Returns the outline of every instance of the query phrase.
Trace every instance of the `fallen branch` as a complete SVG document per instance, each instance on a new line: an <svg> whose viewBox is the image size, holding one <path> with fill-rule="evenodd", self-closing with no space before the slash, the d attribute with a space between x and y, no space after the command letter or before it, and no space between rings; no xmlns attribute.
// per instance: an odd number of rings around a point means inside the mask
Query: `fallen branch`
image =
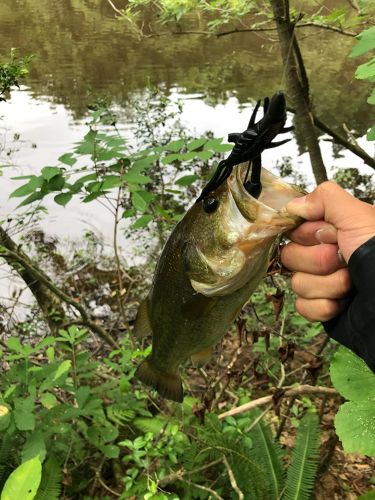
<svg viewBox="0 0 375 500"><path fill-rule="evenodd" d="M329 396L333 397L340 396L336 390L332 388L319 386L302 385L297 387L293 388L286 389L282 397L294 397L307 394L316 395L320 394ZM273 395L269 395L249 402L223 413L218 416L219 419L223 419L229 416L237 415L245 412L257 407L265 405L271 403L273 399Z"/></svg>
<svg viewBox="0 0 375 500"><path fill-rule="evenodd" d="M78 311L82 319L82 323L99 336L103 340L112 347L118 348L118 345L114 339L99 325L90 319L88 313L85 308L71 297L57 287L50 279L50 278L41 271L35 268L32 263L18 253L3 247L3 249L0 253L0 257L2 257L7 261L10 259L19 263L32 275L37 283L41 283L60 299L64 302L70 305Z"/></svg>
<svg viewBox="0 0 375 500"><path fill-rule="evenodd" d="M238 486L233 472L227 459L225 455L223 457L223 461L226 468L231 485L233 489L237 494L239 500L244 500L244 498L245 498L243 493Z"/></svg>

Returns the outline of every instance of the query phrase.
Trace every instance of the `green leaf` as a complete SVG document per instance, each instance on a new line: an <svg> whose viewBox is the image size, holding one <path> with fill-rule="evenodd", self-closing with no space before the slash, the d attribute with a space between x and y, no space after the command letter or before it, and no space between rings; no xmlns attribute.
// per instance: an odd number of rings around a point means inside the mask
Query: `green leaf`
<svg viewBox="0 0 375 500"><path fill-rule="evenodd" d="M55 372L53 378L54 383L69 371L71 367L71 361L69 360L65 360L60 364Z"/></svg>
<svg viewBox="0 0 375 500"><path fill-rule="evenodd" d="M132 203L136 210L143 212L146 210L149 204L149 200L144 196L144 192L142 191L135 191L133 192L132 193Z"/></svg>
<svg viewBox="0 0 375 500"><path fill-rule="evenodd" d="M187 145L186 146L189 151L193 151L203 146L207 141L207 139L205 138L199 138L187 143Z"/></svg>
<svg viewBox="0 0 375 500"><path fill-rule="evenodd" d="M171 151L176 152L181 150L185 143L186 142L182 139L180 139L172 142L166 146L167 151Z"/></svg>
<svg viewBox="0 0 375 500"><path fill-rule="evenodd" d="M79 143L75 151L79 154L85 155L86 154L94 154L97 145L96 143L97 131L91 129L85 136L83 141Z"/></svg>
<svg viewBox="0 0 375 500"><path fill-rule="evenodd" d="M132 184L146 184L152 182L152 178L138 173L136 172L130 171L123 175L124 179L128 182Z"/></svg>
<svg viewBox="0 0 375 500"><path fill-rule="evenodd" d="M350 453L359 453L363 455L375 456L375 394L372 400L362 401L351 401L343 404L336 415L335 420L335 425L336 431L343 445L345 452Z"/></svg>
<svg viewBox="0 0 375 500"><path fill-rule="evenodd" d="M108 444L100 446L100 449L106 457L111 459L115 459L119 457L120 449L118 446L111 444Z"/></svg>
<svg viewBox="0 0 375 500"><path fill-rule="evenodd" d="M162 158L161 162L165 165L174 163L175 161L180 159L180 155L177 153L171 153L173 154L168 154Z"/></svg>
<svg viewBox="0 0 375 500"><path fill-rule="evenodd" d="M374 124L367 134L367 139L368 141L372 141L375 140L375 126Z"/></svg>
<svg viewBox="0 0 375 500"><path fill-rule="evenodd" d="M161 157L158 155L149 155L149 156L135 160L132 165L132 169L137 169L138 171L142 171L142 170L151 166L155 164L155 162Z"/></svg>
<svg viewBox="0 0 375 500"><path fill-rule="evenodd" d="M355 77L358 79L369 79L370 81L374 81L375 77L375 57L369 61L359 66L358 67L355 73Z"/></svg>
<svg viewBox="0 0 375 500"><path fill-rule="evenodd" d="M52 167L46 166L48 167L43 167L41 171L43 179L47 180L45 181L49 181L54 177L62 174L60 168L56 167Z"/></svg>
<svg viewBox="0 0 375 500"><path fill-rule="evenodd" d="M119 175L107 175L103 177L101 185L101 190L112 189L112 188L120 186L122 183L122 181Z"/></svg>
<svg viewBox="0 0 375 500"><path fill-rule="evenodd" d="M98 151L96 149L95 154L96 161L103 162L119 158L123 155L122 151L120 151L117 149L102 149Z"/></svg>
<svg viewBox="0 0 375 500"><path fill-rule="evenodd" d="M375 375L367 366L364 361L349 350L343 347L341 347L332 360L330 369L332 382L337 390L347 399L351 400L340 407L335 419L335 423L336 431L341 441L346 452L355 452L372 456L375 456Z"/></svg>
<svg viewBox="0 0 375 500"><path fill-rule="evenodd" d="M350 57L356 57L364 54L371 50L375 50L375 27L371 27L361 33L356 37L358 41L356 45L353 48L351 52Z"/></svg>
<svg viewBox="0 0 375 500"><path fill-rule="evenodd" d="M77 160L74 157L73 153L66 153L62 155L58 158L58 162L71 166L75 164Z"/></svg>
<svg viewBox="0 0 375 500"><path fill-rule="evenodd" d="M68 192L64 193L61 193L57 195L54 197L54 201L58 204L64 207L66 206L68 202L72 199L72 193Z"/></svg>
<svg viewBox="0 0 375 500"><path fill-rule="evenodd" d="M30 435L29 435L22 449L22 462L25 462L34 457L39 457L41 462L43 462L45 458L46 454L46 448L43 433L40 431L36 431Z"/></svg>
<svg viewBox="0 0 375 500"><path fill-rule="evenodd" d="M233 145L227 144L222 144L223 138L215 138L217 139L212 139L205 144L204 146L204 150L210 150L216 152L224 152L229 151L233 149Z"/></svg>
<svg viewBox="0 0 375 500"><path fill-rule="evenodd" d="M33 203L34 201L38 201L44 198L45 195L49 193L43 193L39 191L40 192L35 192L33 193L24 200L17 206L18 208Z"/></svg>
<svg viewBox="0 0 375 500"><path fill-rule="evenodd" d="M335 388L347 399L360 402L361 401L375 397L375 374L369 369L364 361L348 349L341 346L331 362L330 369L331 380Z"/></svg>
<svg viewBox="0 0 375 500"><path fill-rule="evenodd" d="M134 229L138 229L146 227L153 219L153 215L149 214L144 214L134 222L131 226Z"/></svg>
<svg viewBox="0 0 375 500"><path fill-rule="evenodd" d="M52 393L50 393L46 392L48 393L43 393L41 397L40 396L40 401L43 406L48 409L50 409L57 405L58 404L57 399Z"/></svg>
<svg viewBox="0 0 375 500"><path fill-rule="evenodd" d="M357 500L375 500L375 489L373 489L369 491L365 493L365 494L358 497L357 496Z"/></svg>
<svg viewBox="0 0 375 500"><path fill-rule="evenodd" d="M200 151L196 152L196 157L200 159L205 161L210 159L214 154L214 152L213 151L205 150L204 151Z"/></svg>
<svg viewBox="0 0 375 500"><path fill-rule="evenodd" d="M15 197L22 197L34 192L36 189L40 188L43 184L43 179L42 177L32 176L27 184L22 185L10 194L10 198Z"/></svg>
<svg viewBox="0 0 375 500"><path fill-rule="evenodd" d="M136 215L136 210L134 208L130 208L132 209L125 210L122 215L122 218L127 218L132 217Z"/></svg>
<svg viewBox="0 0 375 500"><path fill-rule="evenodd" d="M53 176L49 181L48 179L47 183L42 186L42 191L44 188L48 191L58 191L62 190L65 184L65 180L62 174L61 174Z"/></svg>
<svg viewBox="0 0 375 500"><path fill-rule="evenodd" d="M375 105L375 89L373 89L370 95L367 100L368 103L371 104Z"/></svg>
<svg viewBox="0 0 375 500"><path fill-rule="evenodd" d="M7 340L6 344L9 349L18 353L25 353L25 351L24 346L22 346L20 341L19 338L15 337L11 337Z"/></svg>
<svg viewBox="0 0 375 500"><path fill-rule="evenodd" d="M104 191L99 191L90 194L84 198L83 199L82 201L85 203L91 202L97 198L98 198L104 194Z"/></svg>
<svg viewBox="0 0 375 500"><path fill-rule="evenodd" d="M23 431L34 430L35 426L34 404L34 399L31 397L21 399L15 399L14 404L14 418L16 426L19 430Z"/></svg>
<svg viewBox="0 0 375 500"><path fill-rule="evenodd" d="M35 457L25 462L15 469L8 478L1 494L1 500L32 500L35 496L41 480L42 465L39 457Z"/></svg>
<svg viewBox="0 0 375 500"><path fill-rule="evenodd" d="M194 183L199 177L196 175L187 175L180 178L175 181L175 184L183 186L188 186Z"/></svg>

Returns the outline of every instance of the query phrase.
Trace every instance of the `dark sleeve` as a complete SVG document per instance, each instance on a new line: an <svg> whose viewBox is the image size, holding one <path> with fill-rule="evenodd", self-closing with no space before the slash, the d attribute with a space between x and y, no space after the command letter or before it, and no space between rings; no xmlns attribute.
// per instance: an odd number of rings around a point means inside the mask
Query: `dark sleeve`
<svg viewBox="0 0 375 500"><path fill-rule="evenodd" d="M375 236L355 250L349 260L348 269L353 285L353 289L348 298L348 303L343 312L328 322L322 323L329 336L350 349L363 359L371 369L375 372Z"/></svg>

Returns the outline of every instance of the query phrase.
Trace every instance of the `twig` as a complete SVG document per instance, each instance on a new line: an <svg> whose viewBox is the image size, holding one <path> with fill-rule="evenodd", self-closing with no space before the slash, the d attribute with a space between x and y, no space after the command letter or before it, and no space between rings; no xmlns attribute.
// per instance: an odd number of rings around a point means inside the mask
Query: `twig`
<svg viewBox="0 0 375 500"><path fill-rule="evenodd" d="M192 482L186 479L179 479L184 482L185 482L190 485L207 492L211 494L214 497L219 500L225 500L224 498L219 495L213 490L212 489L202 485L195 483Z"/></svg>
<svg viewBox="0 0 375 500"><path fill-rule="evenodd" d="M99 470L96 474L96 477L98 481L104 489L111 493L113 495L117 497L121 497L121 494L115 491L106 485L102 479L100 475L100 474Z"/></svg>
<svg viewBox="0 0 375 500"><path fill-rule="evenodd" d="M310 21L311 22L307 22L301 23L296 25L296 28L312 27L321 28L330 31L336 32L346 36L353 37L355 37L359 34L354 32L344 30L343 28L327 25Z"/></svg>
<svg viewBox="0 0 375 500"><path fill-rule="evenodd" d="M279 426L277 430L276 436L277 440L280 437L286 422L287 418L296 398L296 396L294 396L289 400L285 413L280 420L280 422ZM319 356L323 351L328 344L330 340L329 336L325 334L323 341L319 346L315 354L315 356ZM307 373L306 371L301 380L302 385L304 383L307 377Z"/></svg>
<svg viewBox="0 0 375 500"><path fill-rule="evenodd" d="M340 395L335 389L327 387L320 386L300 385L300 386L293 388L286 389L283 395L285 397L294 397L302 395L309 394L314 395L321 394L333 397ZM249 402L242 405L238 407L232 409L219 415L218 418L221 419L231 416L243 413L252 409L256 407L264 405L272 402L273 397L272 395L268 395Z"/></svg>
<svg viewBox="0 0 375 500"><path fill-rule="evenodd" d="M244 500L244 495L238 486L233 472L227 459L225 455L223 457L223 462L227 470L228 476L232 487L235 492L237 493L239 500Z"/></svg>
<svg viewBox="0 0 375 500"><path fill-rule="evenodd" d="M109 4L115 12L119 14L122 18L124 15L123 11L122 11L115 6L111 0L107 0Z"/></svg>
<svg viewBox="0 0 375 500"><path fill-rule="evenodd" d="M221 458L211 462L201 467L191 470L185 470L181 469L177 471L166 476L158 482L158 487L162 488L166 486L171 483L175 482L177 480L182 480L183 476L187 474L192 475L201 472L218 464L222 462Z"/></svg>

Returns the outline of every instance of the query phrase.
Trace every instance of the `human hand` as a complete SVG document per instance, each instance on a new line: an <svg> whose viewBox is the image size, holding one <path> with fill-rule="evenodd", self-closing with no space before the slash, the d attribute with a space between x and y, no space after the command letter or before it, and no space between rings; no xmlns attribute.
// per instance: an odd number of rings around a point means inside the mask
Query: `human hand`
<svg viewBox="0 0 375 500"><path fill-rule="evenodd" d="M290 234L291 242L282 249L281 258L283 265L295 273L292 278L292 288L297 295L296 310L303 316L312 321L327 321L339 314L344 306L343 298L347 295L351 287L350 277L346 265L354 251L365 242L375 235L375 207L356 199L333 182L326 182L321 184L311 193L303 197L292 200L287 206L288 212L306 219L304 223Z"/></svg>

